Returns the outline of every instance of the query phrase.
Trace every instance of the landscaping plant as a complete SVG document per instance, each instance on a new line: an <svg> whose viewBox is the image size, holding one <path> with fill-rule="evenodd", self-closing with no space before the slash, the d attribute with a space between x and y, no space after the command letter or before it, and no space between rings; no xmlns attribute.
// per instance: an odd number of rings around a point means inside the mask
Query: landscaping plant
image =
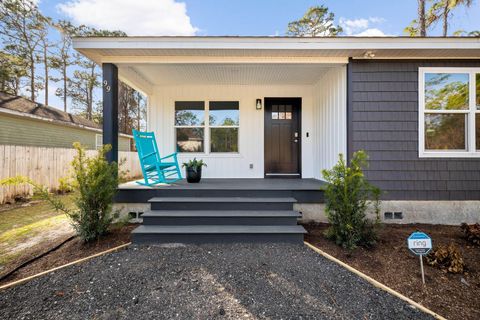
<svg viewBox="0 0 480 320"><path fill-rule="evenodd" d="M480 224L478 223L470 225L466 224L467 223L462 223L461 228L464 234L467 241L471 243L476 245L480 245Z"/></svg>
<svg viewBox="0 0 480 320"><path fill-rule="evenodd" d="M348 166L342 154L339 155L339 160L335 166L330 170L323 170L322 173L325 180L328 183L325 191L326 205L325 209L327 218L331 225L326 232L326 236L348 250L352 250L359 246L369 247L375 245L377 238L377 229L380 224L379 210L379 203L380 189L370 184L364 176L363 170L367 165L368 155L363 151L359 151L354 153L349 165ZM373 204L376 215L375 222L367 219L366 214L369 204Z"/></svg>
<svg viewBox="0 0 480 320"><path fill-rule="evenodd" d="M197 170L203 167L204 165L206 168L207 164L202 160L198 160L195 158L192 160L187 161L189 162L184 162L182 165L182 167L185 167L191 169Z"/></svg>
<svg viewBox="0 0 480 320"><path fill-rule="evenodd" d="M448 245L440 245L436 248L431 251L426 257L427 264L438 268L450 273L463 273L465 266L462 253L459 248L454 244L452 243Z"/></svg>
<svg viewBox="0 0 480 320"><path fill-rule="evenodd" d="M119 180L118 175L118 165L115 163L108 163L104 155L112 148L108 145L103 146L94 157L87 157L85 149L78 143L74 143L73 147L77 150L77 154L72 162L72 185L74 197L75 209L70 209L57 197L52 196L46 187L37 184L28 178L19 176L0 181L0 185L12 185L26 183L32 185L36 195L50 203L55 210L63 212L71 219L72 224L78 235L82 239L86 242L95 240L107 233L112 222L113 218L112 207Z"/></svg>

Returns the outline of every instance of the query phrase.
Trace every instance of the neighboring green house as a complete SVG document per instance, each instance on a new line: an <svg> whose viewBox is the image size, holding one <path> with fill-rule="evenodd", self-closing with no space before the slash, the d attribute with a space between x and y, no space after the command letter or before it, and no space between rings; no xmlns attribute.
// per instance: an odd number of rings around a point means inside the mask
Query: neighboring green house
<svg viewBox="0 0 480 320"><path fill-rule="evenodd" d="M55 108L50 107L40 104L19 96L13 96L0 91L0 145L28 145L42 147L52 147L71 148L73 143L78 141L88 149L94 149L102 146L102 130L101 126L84 118L67 113ZM119 151L131 151L132 142L133 136L125 134L119 134Z"/></svg>

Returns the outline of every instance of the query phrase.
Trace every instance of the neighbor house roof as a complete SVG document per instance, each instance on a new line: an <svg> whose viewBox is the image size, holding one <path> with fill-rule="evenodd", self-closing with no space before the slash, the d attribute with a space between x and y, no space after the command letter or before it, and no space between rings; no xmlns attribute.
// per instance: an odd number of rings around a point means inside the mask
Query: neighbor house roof
<svg viewBox="0 0 480 320"><path fill-rule="evenodd" d="M98 124L85 118L68 113L55 108L38 103L25 98L24 97L11 95L0 91L0 112L7 113L16 116L27 117L38 120L49 121L62 125L66 125L78 127L89 130L93 130L98 132L102 132L102 127ZM133 136L122 134L125 136L131 137Z"/></svg>

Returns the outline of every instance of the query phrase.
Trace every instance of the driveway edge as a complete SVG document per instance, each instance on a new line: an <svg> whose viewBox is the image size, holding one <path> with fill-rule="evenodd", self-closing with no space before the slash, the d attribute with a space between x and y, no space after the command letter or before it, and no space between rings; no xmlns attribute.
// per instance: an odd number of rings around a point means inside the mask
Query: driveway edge
<svg viewBox="0 0 480 320"><path fill-rule="evenodd" d="M336 258L309 243L304 240L304 244L311 249L325 258L343 267L353 273L362 278L376 287L381 289L387 292L408 303L414 307L432 316L437 319L442 320L447 320L447 319L427 308L409 298L387 286L381 283L367 275Z"/></svg>

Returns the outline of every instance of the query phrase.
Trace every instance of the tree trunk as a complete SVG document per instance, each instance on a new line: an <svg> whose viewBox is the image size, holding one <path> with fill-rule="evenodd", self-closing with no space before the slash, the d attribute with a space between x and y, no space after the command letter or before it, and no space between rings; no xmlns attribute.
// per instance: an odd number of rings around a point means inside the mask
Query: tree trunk
<svg viewBox="0 0 480 320"><path fill-rule="evenodd" d="M67 112L67 74L66 61L63 61L62 71L63 81L63 97L64 111Z"/></svg>
<svg viewBox="0 0 480 320"><path fill-rule="evenodd" d="M43 49L44 66L45 74L45 102L45 106L48 106L49 102L49 72L48 63L47 46L48 45L44 44Z"/></svg>
<svg viewBox="0 0 480 320"><path fill-rule="evenodd" d="M137 122L137 130L141 130L140 126L141 118L141 113L140 98L138 94L137 95L137 120L136 118Z"/></svg>
<svg viewBox="0 0 480 320"><path fill-rule="evenodd" d="M35 60L33 56L34 55L30 55L30 70L31 74L30 84L31 96L30 100L35 101Z"/></svg>
<svg viewBox="0 0 480 320"><path fill-rule="evenodd" d="M419 34L421 37L425 37L426 35L426 31L425 12L425 0L418 0L418 10L419 30Z"/></svg>
<svg viewBox="0 0 480 320"><path fill-rule="evenodd" d="M448 31L448 25L449 9L449 0L445 0L443 15L443 37L447 37Z"/></svg>

